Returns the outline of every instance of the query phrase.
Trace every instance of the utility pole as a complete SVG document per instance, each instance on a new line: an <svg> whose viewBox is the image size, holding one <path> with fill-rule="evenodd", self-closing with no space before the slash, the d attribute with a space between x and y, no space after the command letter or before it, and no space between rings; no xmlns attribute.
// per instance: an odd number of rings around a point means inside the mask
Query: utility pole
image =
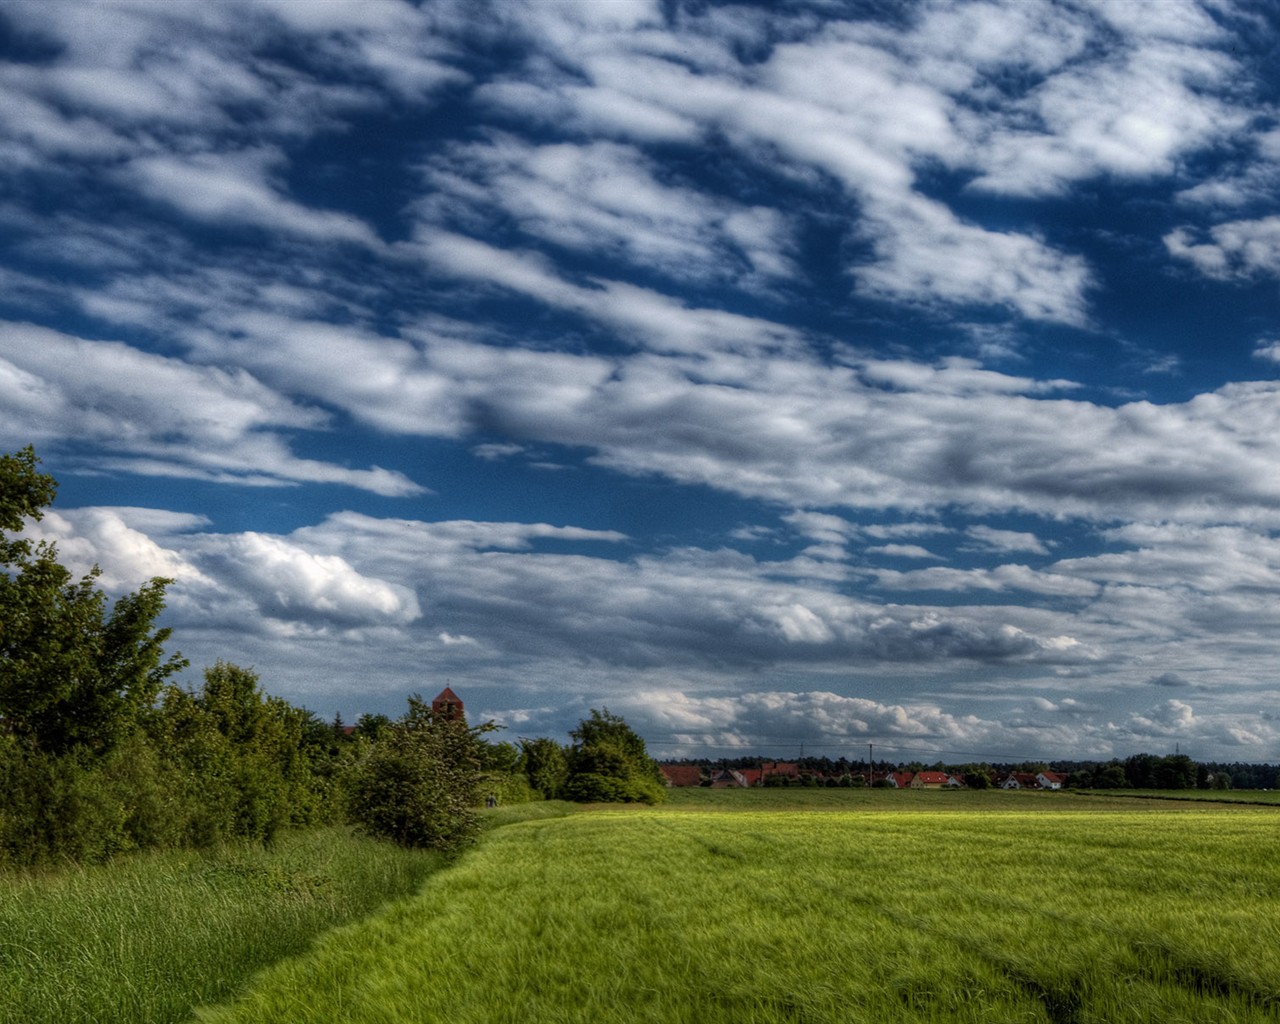
<svg viewBox="0 0 1280 1024"><path fill-rule="evenodd" d="M870 789L874 784L874 771L873 748L873 744L869 742L868 747L869 751L868 768L868 777L867 784Z"/></svg>

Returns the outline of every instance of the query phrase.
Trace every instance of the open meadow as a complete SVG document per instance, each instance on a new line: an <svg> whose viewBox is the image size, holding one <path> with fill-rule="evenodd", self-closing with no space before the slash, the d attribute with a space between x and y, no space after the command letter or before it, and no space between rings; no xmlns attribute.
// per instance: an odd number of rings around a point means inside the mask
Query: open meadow
<svg viewBox="0 0 1280 1024"><path fill-rule="evenodd" d="M271 967L234 1003L199 1011L203 1024L374 1022L689 1022L1046 1022L1050 1024L1277 1021L1280 1017L1280 813L1265 807L1044 794L787 791L729 794L701 791L681 794L662 808L606 809L513 822L490 832L476 849L428 879L416 897L325 936L307 953Z"/></svg>

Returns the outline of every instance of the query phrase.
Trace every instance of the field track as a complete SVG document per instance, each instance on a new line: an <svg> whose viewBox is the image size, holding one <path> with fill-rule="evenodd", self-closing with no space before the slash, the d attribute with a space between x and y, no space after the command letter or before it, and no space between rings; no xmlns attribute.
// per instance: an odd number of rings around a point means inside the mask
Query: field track
<svg viewBox="0 0 1280 1024"><path fill-rule="evenodd" d="M237 1004L201 1011L204 1022L612 1022L770 1022L1019 1021L1067 1024L1280 1021L1280 813L1259 807L983 794L857 794L817 791L787 800L770 794L750 805L719 794L683 796L660 809L597 810L507 825L389 912L326 936L312 952L271 969Z"/></svg>

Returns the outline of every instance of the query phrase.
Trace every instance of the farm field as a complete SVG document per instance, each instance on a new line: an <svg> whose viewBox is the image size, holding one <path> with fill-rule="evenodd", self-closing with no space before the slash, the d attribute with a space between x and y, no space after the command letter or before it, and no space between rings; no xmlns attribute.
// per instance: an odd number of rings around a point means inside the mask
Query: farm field
<svg viewBox="0 0 1280 1024"><path fill-rule="evenodd" d="M1280 816L1270 808L1030 794L864 794L782 791L752 808L715 792L677 798L673 807L595 811L509 824L385 913L328 934L310 952L272 967L236 1003L200 1010L203 1024L262 1022L697 1022L1046 1022L1050 1024L1277 1021L1280 1017Z"/></svg>

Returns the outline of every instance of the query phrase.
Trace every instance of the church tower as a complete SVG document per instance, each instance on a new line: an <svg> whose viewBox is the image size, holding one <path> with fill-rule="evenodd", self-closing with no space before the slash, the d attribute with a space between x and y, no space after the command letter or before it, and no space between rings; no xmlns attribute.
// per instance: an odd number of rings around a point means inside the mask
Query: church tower
<svg viewBox="0 0 1280 1024"><path fill-rule="evenodd" d="M462 700L455 694L450 687L446 686L432 701L432 712L443 720L460 720L465 722L464 707Z"/></svg>

